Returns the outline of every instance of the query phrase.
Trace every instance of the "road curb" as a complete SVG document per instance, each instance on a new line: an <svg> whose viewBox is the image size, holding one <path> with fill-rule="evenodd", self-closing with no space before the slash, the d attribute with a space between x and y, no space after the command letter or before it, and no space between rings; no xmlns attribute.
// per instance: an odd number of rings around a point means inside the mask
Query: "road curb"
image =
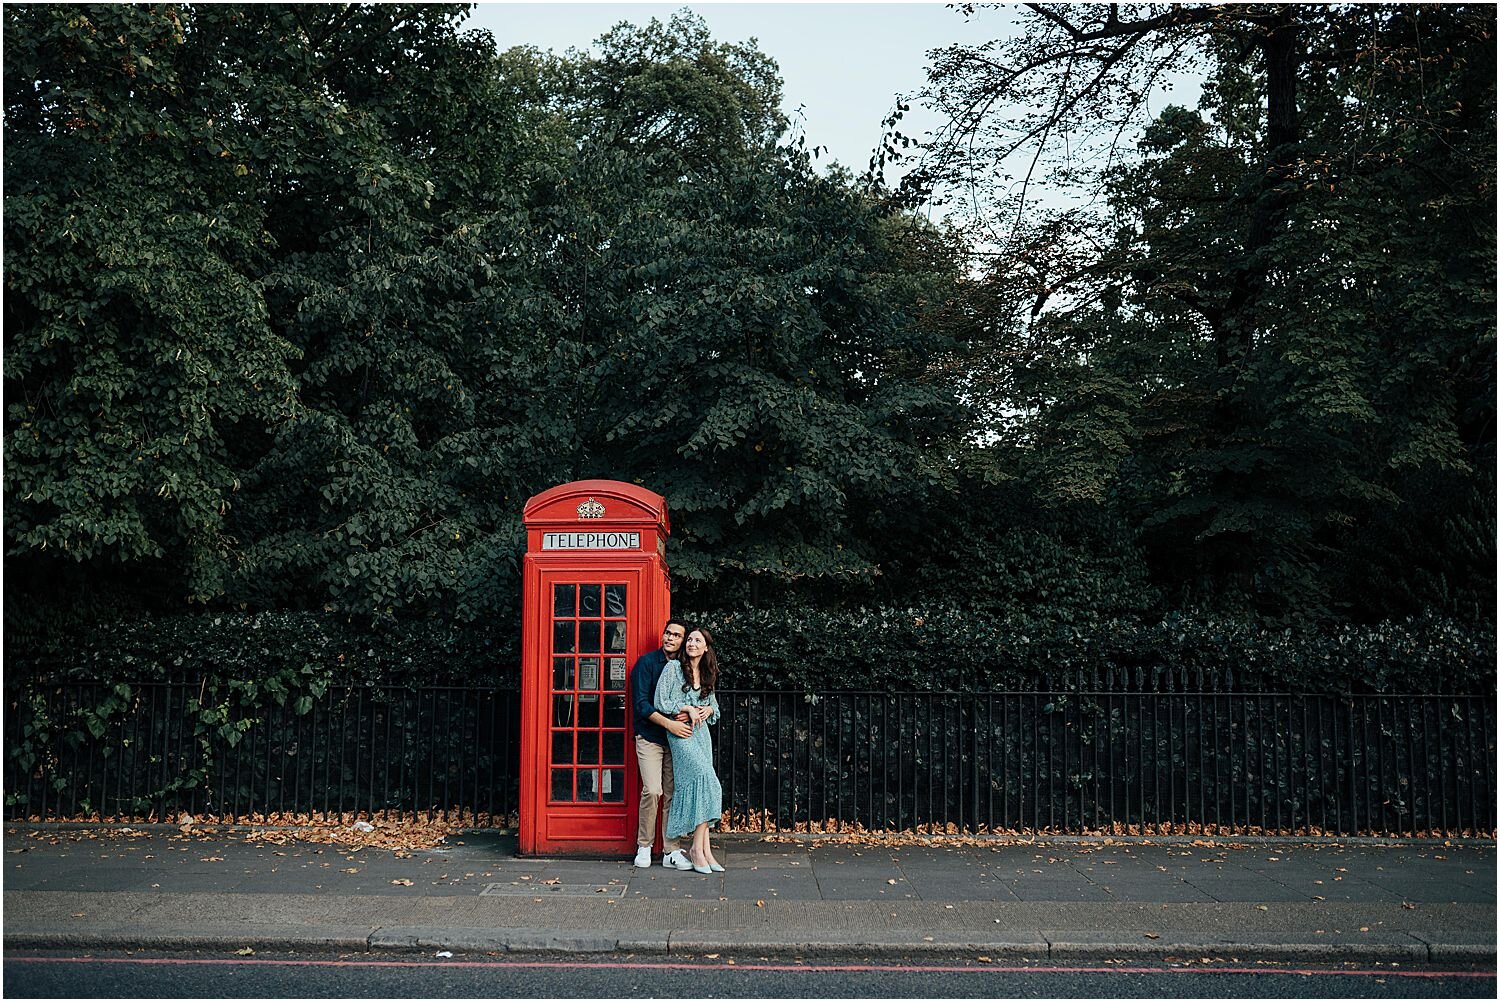
<svg viewBox="0 0 1500 1002"><path fill-rule="evenodd" d="M201 951L234 953L246 949L269 952L292 952L317 950L364 951L369 949L369 935L367 931L345 933L309 934L293 936L279 933L253 933L232 936L216 932L167 931L144 933L70 931L55 933L23 932L4 934L4 950L71 949L101 951Z"/></svg>
<svg viewBox="0 0 1500 1002"><path fill-rule="evenodd" d="M529 953L564 954L638 953L668 956L841 955L899 957L967 954L996 961L1088 962L1110 960L1269 960L1295 962L1430 963L1495 964L1497 952L1493 946L1402 940L1395 936L1376 942L1301 943L1107 940L1084 942L1040 936L991 940L951 933L942 936L849 934L845 936L812 935L791 931L775 937L705 936L701 930L680 933L634 930L567 931L526 928L494 929L423 927L394 927L365 931L346 930L315 934L266 931L232 935L181 930L150 933L115 931L21 932L4 934L4 951L67 949L99 951L123 951L290 952L327 951L410 953Z"/></svg>

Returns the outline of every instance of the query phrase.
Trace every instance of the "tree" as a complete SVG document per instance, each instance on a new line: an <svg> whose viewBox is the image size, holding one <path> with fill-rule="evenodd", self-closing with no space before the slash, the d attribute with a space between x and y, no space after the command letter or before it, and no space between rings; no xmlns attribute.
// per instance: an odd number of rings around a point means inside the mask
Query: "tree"
<svg viewBox="0 0 1500 1002"><path fill-rule="evenodd" d="M107 6L59 8L36 6L5 10L6 529L9 552L37 554L30 570L72 562L153 566L170 581L166 590L205 596L221 590L233 541L224 524L241 483L231 440L246 427L273 426L296 416L298 405L288 366L298 349L272 329L256 284L256 267L264 257L258 204L246 195L254 182L235 148L245 134L223 101L215 105L186 78L185 55L195 49L181 13L170 7Z"/></svg>
<svg viewBox="0 0 1500 1002"><path fill-rule="evenodd" d="M1098 138L1112 156L1062 165L1065 181L1093 180L1108 197L1102 212L1035 212L1006 237L990 273L995 357L1015 360L992 389L1005 440L1036 451L1032 479L1059 504L1117 505L1138 528L1159 579L1191 599L1245 603L1272 615L1336 612L1375 617L1435 606L1469 615L1493 615L1493 533L1471 531L1494 504L1494 247L1494 11L1475 7L1316 7L1251 4L1130 8L1032 5L1028 29L992 48L950 50L937 61L929 94L952 116L917 186L969 177L997 192L980 170L1033 143L1047 165L1049 142L1072 129ZM1197 59L1210 67L1199 111L1168 107L1144 131L1133 157L1109 145L1140 113L1153 81ZM1375 554L1393 546L1443 575L1407 573ZM1034 110L1010 116L989 111L1009 102ZM1456 538L1454 548L1432 553L1433 541ZM1424 556L1407 549L1426 539Z"/></svg>
<svg viewBox="0 0 1500 1002"><path fill-rule="evenodd" d="M581 476L635 479L664 490L675 514L674 569L712 596L753 581L875 577L889 515L943 485L967 412L932 362L958 342L923 318L949 298L959 259L950 240L835 177L816 177L800 145L784 144L775 65L754 47L714 43L699 19L615 29L596 55L546 56L524 48L497 54L488 34L458 31L459 8L425 5L10 8L6 10L7 444L8 564L67 605L86 583L117 601L315 610L362 618L508 621L518 606L519 511L528 495Z"/></svg>
<svg viewBox="0 0 1500 1002"><path fill-rule="evenodd" d="M555 387L573 405L581 434L579 474L621 477L659 486L674 513L674 576L697 586L696 601L721 600L758 581L867 579L877 574L890 541L881 537L886 512L950 479L949 452L966 420L964 409L929 361L957 347L953 338L924 319L950 296L959 259L950 241L854 190L847 177L816 177L800 144L781 145L780 86L769 60L752 48L714 43L700 19L678 15L668 24L618 28L600 40L600 54L566 66L565 107L577 130L578 155L555 209L556 253L548 259L574 353Z"/></svg>
<svg viewBox="0 0 1500 1002"><path fill-rule="evenodd" d="M524 294L524 257L507 253L525 227L526 177L545 169L534 95L498 72L488 35L458 33L459 7L357 5L333 7L31 7L6 10L7 549L39 583L55 578L66 594L80 582L149 581L167 607L185 600L336 607L368 615L433 604L461 589L480 607L513 558L518 507L528 486L555 473L549 436L569 431L531 418L545 360L532 354L535 315Z"/></svg>

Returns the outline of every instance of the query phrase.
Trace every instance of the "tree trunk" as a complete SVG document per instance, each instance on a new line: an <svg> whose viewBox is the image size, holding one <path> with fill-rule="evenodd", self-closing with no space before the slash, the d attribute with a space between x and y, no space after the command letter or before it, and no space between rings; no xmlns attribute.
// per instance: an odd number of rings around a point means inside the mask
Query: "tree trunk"
<svg viewBox="0 0 1500 1002"><path fill-rule="evenodd" d="M1253 348L1254 320L1243 315L1264 282L1265 265L1254 259L1267 244L1285 210L1289 193L1284 186L1294 173L1293 150L1300 132L1296 98L1297 74L1301 64L1299 27L1292 14L1282 7L1273 22L1266 27L1260 45L1265 63L1267 99L1267 129L1262 179L1250 211L1243 246L1244 264L1237 270L1224 312L1228 322L1217 343L1217 364L1222 370L1231 364L1231 336L1242 357Z"/></svg>

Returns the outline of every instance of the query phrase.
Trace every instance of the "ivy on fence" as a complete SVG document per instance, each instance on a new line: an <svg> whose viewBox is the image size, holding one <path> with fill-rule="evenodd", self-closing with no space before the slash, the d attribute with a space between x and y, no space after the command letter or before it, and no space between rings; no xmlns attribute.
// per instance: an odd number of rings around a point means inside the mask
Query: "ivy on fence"
<svg viewBox="0 0 1500 1002"><path fill-rule="evenodd" d="M226 818L296 813L445 811L457 805L497 817L514 808L516 704L513 692L478 689L413 690L400 687L336 687L310 676L246 682L146 683L93 686L60 685L9 690L5 805L11 817L174 818L179 812Z"/></svg>

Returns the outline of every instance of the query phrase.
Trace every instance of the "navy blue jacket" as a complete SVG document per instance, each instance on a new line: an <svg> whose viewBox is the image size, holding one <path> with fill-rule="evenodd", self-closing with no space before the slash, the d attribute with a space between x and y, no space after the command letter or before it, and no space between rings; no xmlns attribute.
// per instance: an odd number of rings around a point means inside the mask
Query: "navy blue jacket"
<svg viewBox="0 0 1500 1002"><path fill-rule="evenodd" d="M667 746L667 733L663 727L649 720L650 715L655 712L654 695L657 684L669 658L663 649L659 648L640 657L633 666L630 678L632 714L635 735L663 746Z"/></svg>

